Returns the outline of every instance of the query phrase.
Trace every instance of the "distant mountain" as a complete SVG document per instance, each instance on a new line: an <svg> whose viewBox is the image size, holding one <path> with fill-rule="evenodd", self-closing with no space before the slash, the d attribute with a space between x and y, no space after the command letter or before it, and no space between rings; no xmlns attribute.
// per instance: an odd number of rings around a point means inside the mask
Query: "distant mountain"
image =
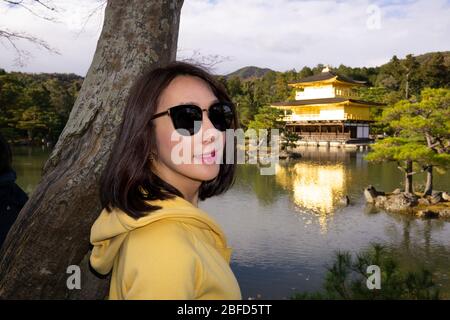
<svg viewBox="0 0 450 320"><path fill-rule="evenodd" d="M239 69L233 72L226 75L225 77L227 78L238 77L242 80L248 80L257 78L261 78L267 73L272 71L273 72L274 71L268 68L261 68L254 66L248 66Z"/></svg>
<svg viewBox="0 0 450 320"><path fill-rule="evenodd" d="M450 51L445 51L441 52L431 52L420 55L415 56L415 57L419 63L423 64L428 63L429 60L434 57L437 53L441 53L442 54L444 58L444 62L447 67L450 67Z"/></svg>
<svg viewBox="0 0 450 320"><path fill-rule="evenodd" d="M248 66L239 69L224 76L228 79L232 77L238 77L242 80L249 80L257 78L262 78L266 73L271 72L278 72L267 68L261 68L254 66ZM359 76L357 71L360 69L372 69L374 73L378 73L382 68L388 66L390 63L390 61L386 61L386 63L376 67L371 68L359 67L354 67L354 68L345 66L338 68L332 68L339 72L345 74L352 77L356 80L368 80L366 76ZM445 51L443 52L431 52L419 55L414 56L421 65L427 64L436 54L441 53L444 58L444 64L448 67L450 67L450 51ZM320 74L324 65L319 65L311 69L313 74ZM401 58L399 57L400 60L404 60L404 57ZM298 72L301 70L297 70Z"/></svg>

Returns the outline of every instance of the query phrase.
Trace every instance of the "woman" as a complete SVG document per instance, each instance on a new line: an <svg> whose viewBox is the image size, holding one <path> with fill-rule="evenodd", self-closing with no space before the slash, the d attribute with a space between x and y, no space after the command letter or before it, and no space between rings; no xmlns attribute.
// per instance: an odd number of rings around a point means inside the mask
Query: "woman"
<svg viewBox="0 0 450 320"><path fill-rule="evenodd" d="M15 182L17 177L16 173L12 167L12 153L9 145L5 138L0 133L0 247L2 246L10 229L16 220L19 213L28 200L28 196Z"/></svg>
<svg viewBox="0 0 450 320"><path fill-rule="evenodd" d="M183 62L174 62L169 65L146 72L136 83L131 92L123 117L122 126L108 163L102 174L100 191L103 210L91 229L91 242L94 246L90 259L92 267L101 274L107 274L112 270L109 299L242 299L239 285L229 266L232 248L227 246L226 236L215 220L197 207L198 201L223 193L231 186L234 180L235 164L225 163L225 137L226 129L236 129L238 122L234 106L222 85L203 69Z"/></svg>

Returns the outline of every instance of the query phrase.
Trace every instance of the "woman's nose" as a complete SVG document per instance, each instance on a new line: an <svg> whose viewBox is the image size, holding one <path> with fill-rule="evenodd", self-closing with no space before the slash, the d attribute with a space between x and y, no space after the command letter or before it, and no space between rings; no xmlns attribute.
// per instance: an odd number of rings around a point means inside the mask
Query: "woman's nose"
<svg viewBox="0 0 450 320"><path fill-rule="evenodd" d="M207 110L204 110L204 114L202 124L202 130L203 138L202 136L203 143L206 143L215 141L217 137L218 131L214 126L210 120L207 114Z"/></svg>

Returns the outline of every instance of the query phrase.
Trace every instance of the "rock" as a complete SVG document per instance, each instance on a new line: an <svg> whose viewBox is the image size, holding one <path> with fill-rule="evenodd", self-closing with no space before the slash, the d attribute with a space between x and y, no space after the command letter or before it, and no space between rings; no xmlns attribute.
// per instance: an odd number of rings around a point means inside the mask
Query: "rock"
<svg viewBox="0 0 450 320"><path fill-rule="evenodd" d="M386 210L391 211L406 211L410 209L412 207L418 204L418 197L414 195L407 195L409 194L399 193L401 194L392 195L388 196L386 200L381 204Z"/></svg>
<svg viewBox="0 0 450 320"><path fill-rule="evenodd" d="M375 200L375 202L376 206L380 207L384 207L385 203L388 201L388 197L386 196L380 195L382 196L377 196Z"/></svg>
<svg viewBox="0 0 450 320"><path fill-rule="evenodd" d="M418 204L420 205L424 205L426 206L430 205L430 201L428 199L424 198L419 198L418 200Z"/></svg>
<svg viewBox="0 0 450 320"><path fill-rule="evenodd" d="M279 159L284 159L288 158L288 153L285 151L281 151L279 154Z"/></svg>
<svg viewBox="0 0 450 320"><path fill-rule="evenodd" d="M431 196L429 196L428 200L429 200L431 204L436 204L440 202L443 202L442 192L433 192Z"/></svg>
<svg viewBox="0 0 450 320"><path fill-rule="evenodd" d="M371 203L375 203L375 201L376 197L381 195L383 196L386 194L383 192L378 191L371 185L368 186L368 187L364 189L364 195L366 199L367 202Z"/></svg>
<svg viewBox="0 0 450 320"><path fill-rule="evenodd" d="M301 153L297 152L288 152L288 157L291 159L300 159L302 157Z"/></svg>
<svg viewBox="0 0 450 320"><path fill-rule="evenodd" d="M448 206L448 202L449 194L445 192L435 191L429 196L420 197L415 194L402 192L399 188L388 194L383 192L377 191L371 184L368 187L364 189L364 195L371 210L376 208L385 210L389 212L394 212L411 214L412 213L421 218L439 218L450 219L450 206ZM339 199L340 203L345 204L349 202L348 195ZM417 208L418 204L422 207Z"/></svg>
<svg viewBox="0 0 450 320"><path fill-rule="evenodd" d="M364 195L368 203L375 203L376 193L372 191L373 190L369 188L365 188L364 191Z"/></svg>
<svg viewBox="0 0 450 320"><path fill-rule="evenodd" d="M443 192L441 196L442 196L443 200L448 201L450 201L450 194L447 192Z"/></svg>
<svg viewBox="0 0 450 320"><path fill-rule="evenodd" d="M350 200L348 196L349 195L346 195L340 199L339 202L341 205L345 205L346 206L350 205Z"/></svg>
<svg viewBox="0 0 450 320"><path fill-rule="evenodd" d="M418 196L414 194L403 194L412 204L414 206L418 204L418 202L419 196Z"/></svg>
<svg viewBox="0 0 450 320"><path fill-rule="evenodd" d="M441 210L440 209L439 215L441 218L445 218L450 219L450 208L446 208Z"/></svg>
<svg viewBox="0 0 450 320"><path fill-rule="evenodd" d="M438 218L440 214L438 213L440 212L436 212L429 210L420 210L417 212L417 216L421 218Z"/></svg>

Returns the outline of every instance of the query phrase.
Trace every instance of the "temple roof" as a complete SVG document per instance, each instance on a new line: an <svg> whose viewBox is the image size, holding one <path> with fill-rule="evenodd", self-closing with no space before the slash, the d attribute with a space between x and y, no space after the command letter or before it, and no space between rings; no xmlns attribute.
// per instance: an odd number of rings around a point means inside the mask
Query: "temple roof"
<svg viewBox="0 0 450 320"><path fill-rule="evenodd" d="M307 83L323 81L329 80L335 78L336 78L337 81L349 83L353 84L357 84L361 85L367 83L364 81L359 81L340 75L334 73L330 71L325 71L327 72L322 72L318 74L301 79L299 81L289 84Z"/></svg>
<svg viewBox="0 0 450 320"><path fill-rule="evenodd" d="M364 104L370 106L382 106L386 104L365 101L346 98L340 97L336 97L334 98L326 98L314 99L300 100L281 102L277 102L270 104L273 106L291 106L312 105L329 104L336 103L349 102L359 104Z"/></svg>

